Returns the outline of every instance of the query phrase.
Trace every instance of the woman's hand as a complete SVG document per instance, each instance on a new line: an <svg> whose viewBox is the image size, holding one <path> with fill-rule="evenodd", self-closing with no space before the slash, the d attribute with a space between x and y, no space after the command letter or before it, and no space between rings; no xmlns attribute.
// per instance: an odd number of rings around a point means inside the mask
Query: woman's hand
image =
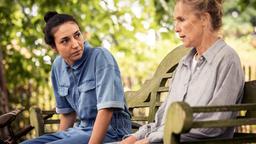
<svg viewBox="0 0 256 144"><path fill-rule="evenodd" d="M146 138L143 139L135 142L134 144L149 144L149 140Z"/></svg>
<svg viewBox="0 0 256 144"><path fill-rule="evenodd" d="M135 136L132 135L128 137L121 141L120 144L134 144L137 140Z"/></svg>

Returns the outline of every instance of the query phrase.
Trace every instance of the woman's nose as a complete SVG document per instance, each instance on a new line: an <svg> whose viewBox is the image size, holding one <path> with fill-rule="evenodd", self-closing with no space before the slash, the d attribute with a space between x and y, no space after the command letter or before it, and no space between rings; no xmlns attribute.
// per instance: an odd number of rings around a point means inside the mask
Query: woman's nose
<svg viewBox="0 0 256 144"><path fill-rule="evenodd" d="M174 25L174 29L176 33L180 32L180 28L177 22L175 22Z"/></svg>
<svg viewBox="0 0 256 144"><path fill-rule="evenodd" d="M175 26L175 32L178 33L180 32L180 28Z"/></svg>
<svg viewBox="0 0 256 144"><path fill-rule="evenodd" d="M78 41L76 39L72 38L71 42L72 40L72 46L71 44L72 48L76 48L75 49L79 47Z"/></svg>

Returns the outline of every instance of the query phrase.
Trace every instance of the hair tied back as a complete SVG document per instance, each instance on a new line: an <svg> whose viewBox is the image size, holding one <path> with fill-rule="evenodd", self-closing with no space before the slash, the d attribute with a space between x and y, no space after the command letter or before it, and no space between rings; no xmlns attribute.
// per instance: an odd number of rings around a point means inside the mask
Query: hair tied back
<svg viewBox="0 0 256 144"><path fill-rule="evenodd" d="M58 13L54 11L50 11L46 13L44 17L44 19L46 23L53 17L58 14Z"/></svg>

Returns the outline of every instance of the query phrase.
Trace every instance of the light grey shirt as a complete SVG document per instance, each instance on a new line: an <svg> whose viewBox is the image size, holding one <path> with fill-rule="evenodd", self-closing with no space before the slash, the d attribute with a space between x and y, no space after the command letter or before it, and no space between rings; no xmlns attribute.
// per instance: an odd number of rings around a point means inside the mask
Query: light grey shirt
<svg viewBox="0 0 256 144"><path fill-rule="evenodd" d="M193 72L191 66L193 57L196 51L194 48L185 56L181 60L176 70L175 75L171 81L169 89L169 95L156 114L154 123L143 125L136 133L132 134L138 139L148 138L150 142L155 142L162 141L163 135L163 128L165 117L165 113L172 102L179 101L185 101L191 106L225 105L238 103L241 101L244 84L244 75L239 58L235 51L221 39L218 39L199 59ZM232 137L234 132L233 128L225 129L227 128L206 128L202 129L191 129L189 133L181 135L181 141L194 140L209 137ZM205 120L228 119L236 115L234 114L236 113L227 112L223 113L199 113L193 115L195 120Z"/></svg>

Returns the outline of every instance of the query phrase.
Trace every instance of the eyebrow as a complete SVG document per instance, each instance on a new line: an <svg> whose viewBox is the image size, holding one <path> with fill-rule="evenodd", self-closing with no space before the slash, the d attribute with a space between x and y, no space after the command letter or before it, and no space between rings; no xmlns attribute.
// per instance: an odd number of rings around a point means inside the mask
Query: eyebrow
<svg viewBox="0 0 256 144"><path fill-rule="evenodd" d="M78 30L73 34L79 34L80 32L80 30Z"/></svg>
<svg viewBox="0 0 256 144"><path fill-rule="evenodd" d="M67 40L70 38L66 36L66 37L61 38L60 41Z"/></svg>
<svg viewBox="0 0 256 144"><path fill-rule="evenodd" d="M61 41L64 40L68 40L69 38L69 36L66 36L60 39ZM73 35L76 34L80 33L80 30L77 30L77 31L73 33Z"/></svg>
<svg viewBox="0 0 256 144"><path fill-rule="evenodd" d="M175 17L172 18L175 20L180 20L184 18L185 17L179 16Z"/></svg>

